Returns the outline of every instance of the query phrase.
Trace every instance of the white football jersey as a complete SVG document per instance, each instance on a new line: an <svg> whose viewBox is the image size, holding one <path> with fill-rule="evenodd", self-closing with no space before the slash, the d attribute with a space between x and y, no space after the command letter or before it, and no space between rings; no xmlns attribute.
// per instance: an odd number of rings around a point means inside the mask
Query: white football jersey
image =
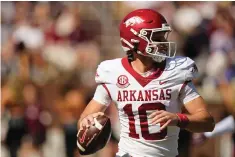
<svg viewBox="0 0 235 157"><path fill-rule="evenodd" d="M148 116L153 112L157 110L165 110L174 113L180 113L182 105L194 99L199 96L192 83L188 83L197 75L197 69L193 60L187 57L179 57L181 56L170 59L167 59L166 64L155 71L149 76L144 77L133 70L126 57L102 62L98 67L96 77L96 82L99 84L96 91L93 99L105 105L109 105L111 101L115 102L116 106L118 110L121 127L121 134L120 136L118 156L124 156L127 154L134 157L160 157L164 156L169 157L176 157L178 154L177 147L178 149L178 136L180 129L176 126L168 126L165 130L160 131L160 124L155 125L151 125Z"/></svg>

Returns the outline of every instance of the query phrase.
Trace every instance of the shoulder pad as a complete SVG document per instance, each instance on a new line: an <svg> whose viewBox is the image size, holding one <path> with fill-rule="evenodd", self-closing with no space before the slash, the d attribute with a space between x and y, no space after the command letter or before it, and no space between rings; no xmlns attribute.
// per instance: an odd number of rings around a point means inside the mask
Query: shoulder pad
<svg viewBox="0 0 235 157"><path fill-rule="evenodd" d="M101 62L98 66L97 71L96 69L96 74L95 79L96 83L100 84L103 83L108 84L112 82L112 79L113 73L116 69L117 71L118 61L120 62L120 59L115 59L113 60L108 60Z"/></svg>
<svg viewBox="0 0 235 157"><path fill-rule="evenodd" d="M188 81L192 80L198 76L198 70L196 65L194 61L188 57L178 56L175 57L169 60L167 65L166 70L170 71L172 70L176 71L177 75L181 75L180 76L183 80Z"/></svg>

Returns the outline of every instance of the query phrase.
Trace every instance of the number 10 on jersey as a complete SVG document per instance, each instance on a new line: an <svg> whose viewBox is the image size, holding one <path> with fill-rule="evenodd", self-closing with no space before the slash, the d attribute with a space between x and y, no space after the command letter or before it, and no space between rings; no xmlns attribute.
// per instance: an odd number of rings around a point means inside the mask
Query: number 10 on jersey
<svg viewBox="0 0 235 157"><path fill-rule="evenodd" d="M157 102L159 103L145 103L139 106L138 110L138 114L140 121L140 125L142 137L146 140L160 140L165 138L167 134L167 128L163 130L160 132L154 133L150 133L149 130L148 118L147 111L158 110L165 110L165 105L161 103ZM126 115L127 114L129 122L129 136L133 138L139 139L140 137L140 136L136 131L135 120L132 107L132 104L126 104L123 108L123 109Z"/></svg>

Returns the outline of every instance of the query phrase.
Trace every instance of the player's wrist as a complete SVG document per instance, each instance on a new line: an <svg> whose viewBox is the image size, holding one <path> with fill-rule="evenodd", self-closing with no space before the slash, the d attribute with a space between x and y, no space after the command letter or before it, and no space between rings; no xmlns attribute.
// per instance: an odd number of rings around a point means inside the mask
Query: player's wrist
<svg viewBox="0 0 235 157"><path fill-rule="evenodd" d="M189 123L189 119L188 119L187 115L179 113L176 113L176 115L178 118L177 126L181 128L186 128Z"/></svg>

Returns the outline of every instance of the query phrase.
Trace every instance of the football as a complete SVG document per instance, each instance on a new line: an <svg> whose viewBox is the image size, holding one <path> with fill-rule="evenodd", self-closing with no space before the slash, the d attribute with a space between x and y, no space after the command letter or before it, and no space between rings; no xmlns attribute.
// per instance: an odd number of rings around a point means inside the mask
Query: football
<svg viewBox="0 0 235 157"><path fill-rule="evenodd" d="M83 155L87 155L92 154L99 150L103 148L109 140L111 135L111 124L110 120L107 116L104 115L100 116L96 117L98 118L94 118L94 122L96 123L88 128L84 128L83 130L79 130L77 137L77 144L79 151L80 154Z"/></svg>

